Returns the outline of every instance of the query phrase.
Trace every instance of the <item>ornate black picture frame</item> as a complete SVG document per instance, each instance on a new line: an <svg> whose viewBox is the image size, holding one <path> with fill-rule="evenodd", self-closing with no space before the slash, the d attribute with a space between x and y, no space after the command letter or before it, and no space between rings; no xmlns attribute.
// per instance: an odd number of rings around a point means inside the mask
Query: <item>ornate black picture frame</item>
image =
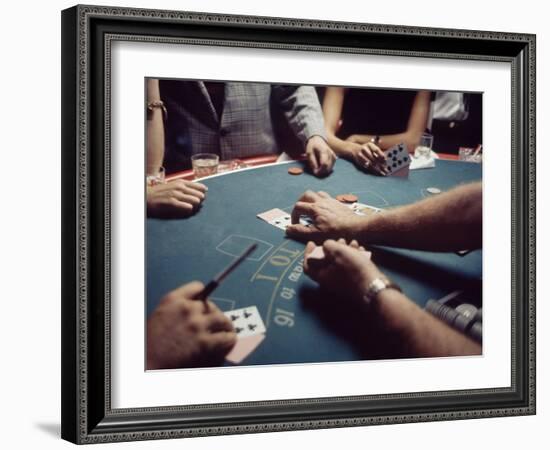
<svg viewBox="0 0 550 450"><path fill-rule="evenodd" d="M89 443L352 426L535 414L535 35L525 34L315 21L91 6L76 6L62 12L62 400L62 437L77 444ZM503 388L324 398L128 409L112 409L111 402L110 312L111 308L110 235L110 51L112 42L119 40L168 43L182 42L207 45L328 52L355 53L506 62L511 65L512 131L512 208L511 213L512 237L511 386Z"/></svg>

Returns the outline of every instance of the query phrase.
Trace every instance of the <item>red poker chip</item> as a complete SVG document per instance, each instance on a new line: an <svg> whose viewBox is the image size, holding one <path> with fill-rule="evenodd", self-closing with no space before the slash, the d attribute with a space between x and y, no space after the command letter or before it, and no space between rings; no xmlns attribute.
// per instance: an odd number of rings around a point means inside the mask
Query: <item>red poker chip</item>
<svg viewBox="0 0 550 450"><path fill-rule="evenodd" d="M288 169L288 173L292 175L300 175L303 173L303 169L298 167L292 167Z"/></svg>
<svg viewBox="0 0 550 450"><path fill-rule="evenodd" d="M351 194L340 194L336 196L336 198L337 200L344 203L355 203L358 199L359 198L355 195Z"/></svg>

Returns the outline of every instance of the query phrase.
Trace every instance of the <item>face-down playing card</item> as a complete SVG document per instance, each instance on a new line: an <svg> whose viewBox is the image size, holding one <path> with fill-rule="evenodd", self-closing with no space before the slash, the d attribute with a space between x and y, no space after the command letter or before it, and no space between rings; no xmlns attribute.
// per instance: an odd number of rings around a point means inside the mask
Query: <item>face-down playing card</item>
<svg viewBox="0 0 550 450"><path fill-rule="evenodd" d="M233 348L226 356L226 360L234 364L239 364L256 349L259 345L265 338L265 334L261 334L244 337L246 338L239 339Z"/></svg>
<svg viewBox="0 0 550 450"><path fill-rule="evenodd" d="M234 347L226 356L226 360L234 364L239 364L256 349L265 338L266 329L256 306L249 306L251 307L242 308L225 312L223 313L232 321L237 337L237 341Z"/></svg>

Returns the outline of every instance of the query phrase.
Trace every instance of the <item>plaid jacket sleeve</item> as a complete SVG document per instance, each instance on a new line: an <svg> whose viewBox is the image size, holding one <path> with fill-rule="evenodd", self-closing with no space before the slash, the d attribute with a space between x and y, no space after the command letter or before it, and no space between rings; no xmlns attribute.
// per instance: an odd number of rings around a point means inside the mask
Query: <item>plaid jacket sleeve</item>
<svg viewBox="0 0 550 450"><path fill-rule="evenodd" d="M314 87L306 86L272 85L272 94L274 99L280 106L293 132L297 136L304 146L308 139L315 135L320 136L326 140L326 136L321 106L316 92Z"/></svg>

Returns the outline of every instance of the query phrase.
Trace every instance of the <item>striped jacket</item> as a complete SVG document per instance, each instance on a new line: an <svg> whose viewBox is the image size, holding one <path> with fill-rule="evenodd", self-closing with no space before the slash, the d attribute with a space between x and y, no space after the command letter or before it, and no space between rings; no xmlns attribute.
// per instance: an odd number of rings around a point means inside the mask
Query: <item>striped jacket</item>
<svg viewBox="0 0 550 450"><path fill-rule="evenodd" d="M178 80L160 80L160 94L168 112L165 124L165 168L168 173L189 168L191 155L205 152L218 154L221 160L225 160L265 154L277 154L287 149L279 148L275 135L272 113L276 110L280 111L290 129L303 146L310 137L317 135L325 138L324 123L321 109L315 88L307 86L273 85L261 83L251 83L229 82L225 83L223 111L220 119L203 82Z"/></svg>

